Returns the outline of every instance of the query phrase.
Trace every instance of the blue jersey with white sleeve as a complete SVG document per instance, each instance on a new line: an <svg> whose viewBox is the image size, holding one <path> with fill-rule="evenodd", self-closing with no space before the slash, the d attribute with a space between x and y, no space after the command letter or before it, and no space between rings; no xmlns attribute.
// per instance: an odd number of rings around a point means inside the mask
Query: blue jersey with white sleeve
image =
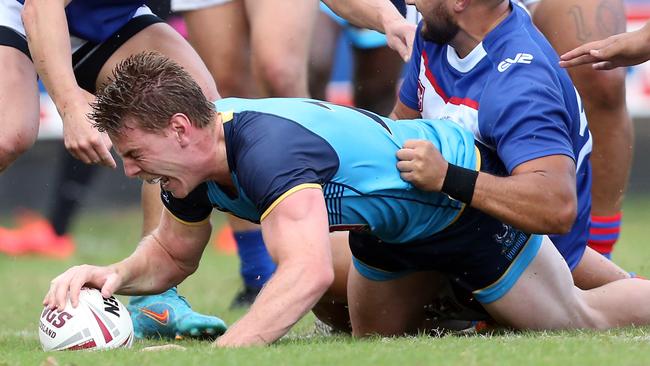
<svg viewBox="0 0 650 366"><path fill-rule="evenodd" d="M578 215L570 233L551 237L571 268L575 267L581 258L586 246L589 225L591 173L589 158L592 142L580 99L566 71L558 67L558 57L552 47L534 26L527 12L511 2L511 13L498 25L462 60L450 45L441 45L424 40L418 30L414 44L412 56L399 97L405 105L420 112L424 118L436 119L443 118L450 119L472 131L478 143L494 153L498 159L490 159L493 172L502 169L503 174L510 174L518 165L534 159L552 155L567 155L575 161L577 172Z"/></svg>
<svg viewBox="0 0 650 366"><path fill-rule="evenodd" d="M72 0L65 8L69 31L71 35L97 43L100 43L104 41L127 23L134 15L138 9L144 5L145 0ZM24 0L16 0L22 4L24 4Z"/></svg>

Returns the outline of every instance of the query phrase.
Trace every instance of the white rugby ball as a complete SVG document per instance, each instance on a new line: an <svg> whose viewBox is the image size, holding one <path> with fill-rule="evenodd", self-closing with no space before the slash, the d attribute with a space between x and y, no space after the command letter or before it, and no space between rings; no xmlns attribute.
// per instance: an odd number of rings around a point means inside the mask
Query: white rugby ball
<svg viewBox="0 0 650 366"><path fill-rule="evenodd" d="M44 309L41 314L39 328L39 338L44 351L95 349L106 349L131 346L134 337L132 320L125 306L115 297L104 299L99 291L95 289L83 288L80 293L78 306L73 308L69 299L63 311Z"/></svg>

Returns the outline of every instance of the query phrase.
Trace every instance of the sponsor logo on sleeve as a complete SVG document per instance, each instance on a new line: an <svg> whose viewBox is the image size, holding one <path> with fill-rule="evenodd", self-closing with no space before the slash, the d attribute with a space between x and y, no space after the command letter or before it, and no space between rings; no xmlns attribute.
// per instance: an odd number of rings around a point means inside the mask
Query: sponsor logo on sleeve
<svg viewBox="0 0 650 366"><path fill-rule="evenodd" d="M506 59L499 63L497 68L500 73L505 72L511 66L515 64L530 64L533 59L533 55L526 53L517 53L514 59L510 58L506 58Z"/></svg>

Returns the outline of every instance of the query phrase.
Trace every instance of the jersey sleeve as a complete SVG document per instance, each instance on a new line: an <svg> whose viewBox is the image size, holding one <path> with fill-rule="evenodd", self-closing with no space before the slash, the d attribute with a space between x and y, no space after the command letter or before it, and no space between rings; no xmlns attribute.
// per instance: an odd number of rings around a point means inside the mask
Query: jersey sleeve
<svg viewBox="0 0 650 366"><path fill-rule="evenodd" d="M246 112L244 116L239 116L238 127L232 140L235 169L240 185L248 197L256 206L261 216L261 222L277 204L292 193L305 188L321 188L324 183L330 180L337 170L339 163L338 156L332 147L325 139L294 121L278 116L256 112Z"/></svg>
<svg viewBox="0 0 650 366"><path fill-rule="evenodd" d="M408 107L416 111L420 111L418 92L419 88L419 79L423 45L423 39L420 33L423 22L421 21L418 25L415 36L411 58L405 66L405 71L402 85L400 86L399 98L402 103Z"/></svg>
<svg viewBox="0 0 650 366"><path fill-rule="evenodd" d="M164 207L179 221L186 224L198 224L203 222L208 219L212 210L212 206L207 195L207 186L204 182L182 199L176 198L169 192L161 189L161 197Z"/></svg>
<svg viewBox="0 0 650 366"><path fill-rule="evenodd" d="M496 147L498 155L509 173L519 165L531 160L553 155L566 155L575 160L569 127L571 120L562 92L561 84L550 68L534 67L530 65L516 65L502 74L495 71L480 101L479 117L480 133L489 144Z"/></svg>

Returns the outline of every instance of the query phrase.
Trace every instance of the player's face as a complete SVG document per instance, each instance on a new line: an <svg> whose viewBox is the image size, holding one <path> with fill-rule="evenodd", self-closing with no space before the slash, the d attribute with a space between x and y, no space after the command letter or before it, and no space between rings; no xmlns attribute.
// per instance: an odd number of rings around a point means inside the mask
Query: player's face
<svg viewBox="0 0 650 366"><path fill-rule="evenodd" d="M150 184L160 184L161 188L172 193L175 197L183 198L197 185L190 183L196 180L192 177L191 166L185 152L179 145L173 134L154 133L137 128L130 128L119 137L110 136L114 146L123 160L125 174L129 177L137 177Z"/></svg>
<svg viewBox="0 0 650 366"><path fill-rule="evenodd" d="M421 29L421 34L424 39L439 44L447 44L456 36L460 29L459 25L455 20L446 0L420 0L416 2L416 7L423 17L423 25Z"/></svg>

